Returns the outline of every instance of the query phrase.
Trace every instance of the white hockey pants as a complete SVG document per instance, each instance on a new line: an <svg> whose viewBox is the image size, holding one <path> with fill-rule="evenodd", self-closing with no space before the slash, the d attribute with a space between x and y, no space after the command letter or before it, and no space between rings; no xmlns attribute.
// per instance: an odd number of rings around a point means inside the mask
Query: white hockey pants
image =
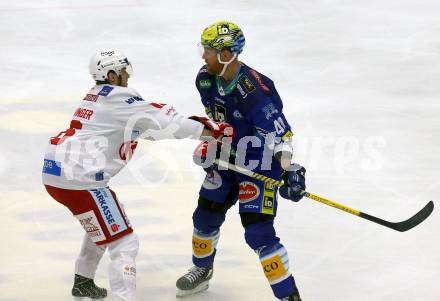
<svg viewBox="0 0 440 301"><path fill-rule="evenodd" d="M135 259L138 253L139 243L137 235L135 233L131 233L107 245L111 260L111 263L109 269L109 278L113 301L136 301L136 268Z"/></svg>
<svg viewBox="0 0 440 301"><path fill-rule="evenodd" d="M94 279L96 270L101 259L105 251L106 246L98 246L90 239L88 234L85 234L83 240L81 250L79 256L76 261L75 266L75 273L88 278Z"/></svg>
<svg viewBox="0 0 440 301"><path fill-rule="evenodd" d="M138 252L139 244L137 235L132 233L104 246L97 246L86 234L83 240L80 254L75 265L75 273L88 278L94 278L99 262L107 248L109 252L111 260L109 268L109 279L112 296L113 301L136 301L136 270L135 259Z"/></svg>

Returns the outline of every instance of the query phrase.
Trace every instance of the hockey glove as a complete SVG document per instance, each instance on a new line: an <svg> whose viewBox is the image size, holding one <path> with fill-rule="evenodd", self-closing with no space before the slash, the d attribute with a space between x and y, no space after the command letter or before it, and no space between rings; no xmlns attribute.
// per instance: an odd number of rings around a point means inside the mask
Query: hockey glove
<svg viewBox="0 0 440 301"><path fill-rule="evenodd" d="M306 172L305 168L298 164L291 164L287 171L283 172L282 176L284 183L279 189L280 194L283 198L293 200L291 201L297 202L303 197L302 192L306 190L305 179L305 172Z"/></svg>
<svg viewBox="0 0 440 301"><path fill-rule="evenodd" d="M217 144L215 140L210 140L212 141L202 141L196 148L193 153L193 160L195 164L200 166L208 173L212 172L214 168L214 161L216 156L217 148Z"/></svg>
<svg viewBox="0 0 440 301"><path fill-rule="evenodd" d="M199 122L205 125L205 128L209 129L213 138L218 140L222 138L223 136L227 136L234 137L234 131L233 127L229 124L225 122L216 122L209 119L206 117L192 116L188 118Z"/></svg>

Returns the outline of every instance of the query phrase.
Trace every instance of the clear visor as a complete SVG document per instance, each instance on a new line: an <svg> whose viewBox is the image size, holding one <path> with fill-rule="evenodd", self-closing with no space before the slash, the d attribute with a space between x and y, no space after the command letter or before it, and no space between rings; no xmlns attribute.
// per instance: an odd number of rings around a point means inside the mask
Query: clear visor
<svg viewBox="0 0 440 301"><path fill-rule="evenodd" d="M204 45L200 42L197 44L198 48L200 57L204 57L203 56L205 52L205 51L210 52L212 52L214 54L218 53L218 51L216 49L206 45Z"/></svg>
<svg viewBox="0 0 440 301"><path fill-rule="evenodd" d="M120 60L119 61L119 65L114 68L118 70L116 70L118 75L121 75L121 72L125 70L128 74L131 77L133 74L133 69L131 63L127 60L129 59L125 58Z"/></svg>
<svg viewBox="0 0 440 301"><path fill-rule="evenodd" d="M197 44L198 50L200 57L203 57L204 52L205 48L201 42L200 42Z"/></svg>
<svg viewBox="0 0 440 301"><path fill-rule="evenodd" d="M125 68L125 70L131 78L132 74L133 76L133 69L131 64L127 65Z"/></svg>

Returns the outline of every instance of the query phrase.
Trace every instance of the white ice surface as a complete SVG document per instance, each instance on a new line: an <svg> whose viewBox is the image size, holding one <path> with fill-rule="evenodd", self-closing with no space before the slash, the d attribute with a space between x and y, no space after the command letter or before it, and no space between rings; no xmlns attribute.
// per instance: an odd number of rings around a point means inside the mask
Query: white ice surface
<svg viewBox="0 0 440 301"><path fill-rule="evenodd" d="M309 190L374 215L393 221L405 220L432 199L437 202L440 195L439 170L440 138L440 2L432 0L352 0L264 1L260 0L184 1L109 0L105 1L0 0L0 193L0 236L0 301L37 300L69 300L73 266L83 231L66 209L49 198L40 183L42 153L49 137L67 126L74 109L92 84L87 72L88 58L98 49L112 47L125 51L133 63L135 75L128 83L149 100L171 103L181 112L189 115L203 113L194 84L195 75L202 63L196 47L202 28L218 20L227 18L241 25L248 41L241 59L274 80L285 105L285 112L296 133L296 160L308 167L307 180ZM290 253L291 267L305 301L440 301L440 218L438 209L424 223L408 232L399 233L304 198L298 205L281 199L276 226L278 233ZM111 182L142 241L138 261L138 295L140 301L175 300L174 282L190 266L191 218L202 176L200 169L192 165L191 152L196 142L180 141L160 143L142 143L130 167ZM223 228L211 287L206 293L186 299L201 301L246 300L260 301L273 299L256 256L245 244L237 210L233 207ZM109 261L106 256L98 270L97 283L106 285L106 265Z"/></svg>

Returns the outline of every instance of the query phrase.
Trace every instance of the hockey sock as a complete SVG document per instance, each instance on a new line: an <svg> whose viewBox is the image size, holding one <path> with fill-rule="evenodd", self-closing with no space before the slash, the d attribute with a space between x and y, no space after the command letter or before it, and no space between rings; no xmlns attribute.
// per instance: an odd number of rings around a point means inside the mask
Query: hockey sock
<svg viewBox="0 0 440 301"><path fill-rule="evenodd" d="M220 235L220 231L218 230L211 232L205 232L194 228L192 240L193 256L193 262L196 266L203 267L208 266L213 264L216 248Z"/></svg>
<svg viewBox="0 0 440 301"><path fill-rule="evenodd" d="M278 243L270 247L263 247L257 250L265 275L269 282L274 293L277 298L282 298L291 294L295 291L295 283L289 269L289 259L287 251L284 246Z"/></svg>

